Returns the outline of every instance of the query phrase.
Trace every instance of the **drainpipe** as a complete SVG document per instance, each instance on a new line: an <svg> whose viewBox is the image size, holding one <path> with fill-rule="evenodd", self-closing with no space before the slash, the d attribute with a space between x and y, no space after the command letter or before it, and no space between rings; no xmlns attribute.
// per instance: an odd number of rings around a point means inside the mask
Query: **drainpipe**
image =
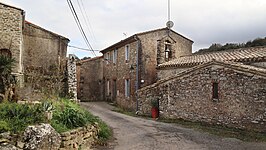
<svg viewBox="0 0 266 150"><path fill-rule="evenodd" d="M135 34L134 39L137 40L137 44L136 51L137 52L136 57L137 55L136 60L136 82L135 84L136 88L135 86L136 90L136 113L137 115L139 110L138 97L137 92L139 88L139 56L140 44L140 40Z"/></svg>

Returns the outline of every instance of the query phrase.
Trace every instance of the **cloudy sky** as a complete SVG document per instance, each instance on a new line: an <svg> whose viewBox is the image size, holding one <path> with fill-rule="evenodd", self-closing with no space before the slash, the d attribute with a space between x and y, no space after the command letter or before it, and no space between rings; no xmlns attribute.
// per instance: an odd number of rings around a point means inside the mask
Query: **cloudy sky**
<svg viewBox="0 0 266 150"><path fill-rule="evenodd" d="M193 51L203 48L208 47L213 43L243 42L260 37L266 37L266 0L171 0L171 20L175 23L173 30L193 40ZM83 27L94 50L101 50L123 39L136 33L164 27L167 20L167 0L72 0L79 17L82 23ZM0 0L2 2L21 8L26 11L26 20L49 30L67 37L71 40L70 45L87 48L85 43L76 25L66 0ZM90 52L69 48L69 53L73 53L81 58L85 56L95 56ZM83 6L87 12L80 13ZM88 20L84 21L83 16ZM79 9L78 1L80 5Z"/></svg>

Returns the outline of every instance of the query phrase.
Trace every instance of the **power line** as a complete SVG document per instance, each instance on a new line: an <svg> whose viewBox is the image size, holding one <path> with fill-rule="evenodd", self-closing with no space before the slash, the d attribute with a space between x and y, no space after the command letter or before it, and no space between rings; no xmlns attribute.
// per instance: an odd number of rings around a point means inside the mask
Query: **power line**
<svg viewBox="0 0 266 150"><path fill-rule="evenodd" d="M92 47L83 29L77 14L73 5L71 1L72 0L67 0L69 7L73 16L78 27L85 42L87 46L91 49L93 54L96 56L97 56Z"/></svg>
<svg viewBox="0 0 266 150"><path fill-rule="evenodd" d="M88 51L92 51L92 50L84 48L81 48L76 46L68 45L68 47L70 47L81 50ZM93 50L96 51L101 51L99 50Z"/></svg>
<svg viewBox="0 0 266 150"><path fill-rule="evenodd" d="M92 31L92 34L95 41L97 41L97 40L93 31L93 28L90 22L89 18L87 14L87 12L84 6L83 1L84 0L81 0L81 3L85 13L85 15L87 19L89 26Z"/></svg>
<svg viewBox="0 0 266 150"><path fill-rule="evenodd" d="M86 26L88 31L89 31L89 32L92 38L93 36L94 40L96 39L91 25L87 15L86 10L85 8L82 0L77 0L78 5L80 10Z"/></svg>

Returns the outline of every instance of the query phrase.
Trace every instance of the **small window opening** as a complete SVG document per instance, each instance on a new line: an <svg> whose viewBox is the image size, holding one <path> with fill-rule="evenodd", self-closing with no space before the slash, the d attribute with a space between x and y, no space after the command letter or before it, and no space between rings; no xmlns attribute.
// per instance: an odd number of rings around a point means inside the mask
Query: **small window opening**
<svg viewBox="0 0 266 150"><path fill-rule="evenodd" d="M219 92L218 83L216 82L214 82L212 86L212 97L213 101L218 101L219 97Z"/></svg>
<svg viewBox="0 0 266 150"><path fill-rule="evenodd" d="M125 59L127 63L129 60L129 45L126 45L125 48Z"/></svg>
<svg viewBox="0 0 266 150"><path fill-rule="evenodd" d="M172 58L171 45L170 41L166 40L168 41L165 41L165 60L168 61Z"/></svg>
<svg viewBox="0 0 266 150"><path fill-rule="evenodd" d="M125 95L126 97L130 97L130 81L131 80L127 79L125 81Z"/></svg>

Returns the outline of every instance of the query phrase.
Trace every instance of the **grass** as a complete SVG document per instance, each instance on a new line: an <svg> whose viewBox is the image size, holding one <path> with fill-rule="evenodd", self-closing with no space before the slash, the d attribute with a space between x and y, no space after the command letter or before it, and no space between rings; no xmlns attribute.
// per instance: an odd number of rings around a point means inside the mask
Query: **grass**
<svg viewBox="0 0 266 150"><path fill-rule="evenodd" d="M31 104L26 104L8 103L10 102L0 104L0 133L9 131L13 133L22 133L27 126L42 123L50 123L54 127L56 131L60 133L64 132L69 131L78 127L82 127L91 124L98 124L100 132L99 133L99 140L102 142L107 141L111 137L112 133L110 128L101 120L84 109L78 104L67 99L59 99L57 100L46 100L41 104L29 105ZM53 110L53 117L51 121L46 120L45 115L45 110L47 109L47 105L43 105L49 103L53 106L52 112Z"/></svg>
<svg viewBox="0 0 266 150"><path fill-rule="evenodd" d="M11 131L13 133L19 133L22 131L24 131L27 126L40 123L45 121L44 113L42 110L40 105L33 105L23 104L11 103L7 102L5 103L1 103L0 106L0 121L2 130L1 132L7 131ZM7 127L7 128L5 127L6 125Z"/></svg>
<svg viewBox="0 0 266 150"><path fill-rule="evenodd" d="M223 126L219 125L213 125L205 123L199 122L194 122L181 119L171 119L159 118L158 121L166 123L174 123L174 124L182 126L182 127L191 128L201 132L205 132L222 137L229 138L235 138L248 142L266 142L266 133L264 133L253 131L244 130L233 128ZM133 112L128 111L117 107L116 106L113 110L113 111L121 113L127 115L135 117L141 117L147 119L152 119L151 117L145 116L138 116Z"/></svg>
<svg viewBox="0 0 266 150"><path fill-rule="evenodd" d="M181 119L163 119L161 118L157 121L168 123L172 123L183 126L183 127L190 128L194 129L198 131L205 132L222 137L229 138L235 138L248 142L266 142L266 134L261 132L252 131L234 128L230 127L226 127L221 125L214 125L200 122L196 122L188 121Z"/></svg>
<svg viewBox="0 0 266 150"><path fill-rule="evenodd" d="M108 140L111 136L112 134L111 130L101 119L97 117L92 115L91 113L87 111L78 104L71 101L67 99L60 99L59 101L55 101L54 104L55 107L54 116L51 122L52 126L60 133L68 131L77 127L81 127L88 124L93 124L97 123L100 129L99 134L99 138L100 142L104 142Z"/></svg>

